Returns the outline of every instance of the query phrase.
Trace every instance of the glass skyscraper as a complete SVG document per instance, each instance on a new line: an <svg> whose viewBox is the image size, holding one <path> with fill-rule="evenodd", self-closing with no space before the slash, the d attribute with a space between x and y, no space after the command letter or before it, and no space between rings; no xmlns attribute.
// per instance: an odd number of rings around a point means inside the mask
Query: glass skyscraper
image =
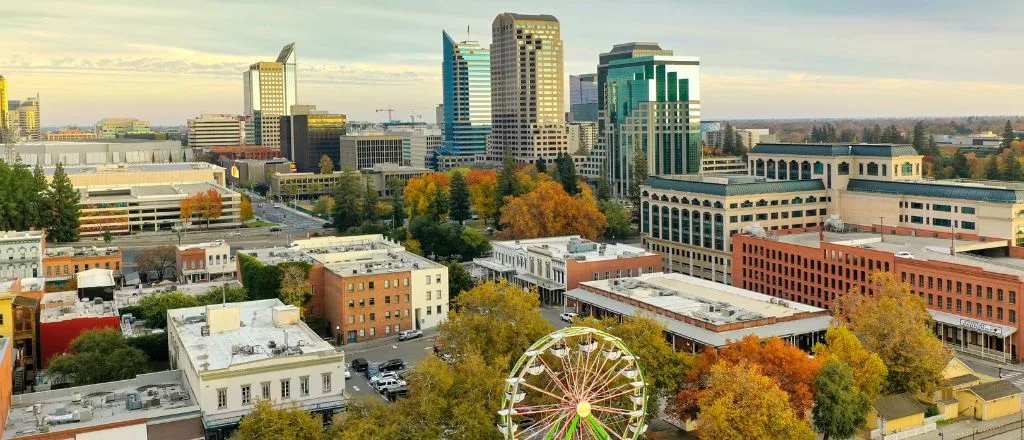
<svg viewBox="0 0 1024 440"><path fill-rule="evenodd" d="M570 111L569 122L598 121L598 101L597 78L597 74L569 75L570 91Z"/></svg>
<svg viewBox="0 0 1024 440"><path fill-rule="evenodd" d="M699 173L701 168L699 72L699 58L693 57L648 55L608 61L605 82L605 106L601 115L604 128L604 144L607 154L606 165L614 196L626 197L632 178L632 168L636 154L646 154L649 176L667 176Z"/></svg>
<svg viewBox="0 0 1024 440"><path fill-rule="evenodd" d="M480 46L477 41L468 41L456 42L447 32L443 32L443 61L442 65L443 97L443 117L442 121L443 145L437 152L438 155L467 157L484 154L486 149L486 140L491 131L491 100L490 51Z"/></svg>

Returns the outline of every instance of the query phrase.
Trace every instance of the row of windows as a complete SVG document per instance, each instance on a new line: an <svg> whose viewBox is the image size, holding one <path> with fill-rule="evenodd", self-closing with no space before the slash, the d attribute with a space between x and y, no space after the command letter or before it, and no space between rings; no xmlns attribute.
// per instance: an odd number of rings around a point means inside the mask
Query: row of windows
<svg viewBox="0 0 1024 440"><path fill-rule="evenodd" d="M976 223L971 221L952 221L948 219L936 218L929 218L911 215L912 216L900 215L899 219L901 223L909 221L910 223L917 224L929 224L942 227L950 227L952 226L967 230L976 230Z"/></svg>
<svg viewBox="0 0 1024 440"><path fill-rule="evenodd" d="M60 266L46 266L46 277L57 276L62 275ZM74 272L69 272L69 265L65 264L63 267L63 275L77 274L80 270L79 264L74 265ZM114 261L114 271L120 271L120 261ZM105 269L111 269L110 262L104 262L103 267ZM90 270L90 264L84 264L84 270ZM95 268L101 268L98 263L93 266Z"/></svg>
<svg viewBox="0 0 1024 440"><path fill-rule="evenodd" d="M941 212L949 212L969 214L975 214L976 212L975 208L964 206L954 206L946 204L929 204L921 202L911 202L899 201L899 208L921 209L919 210L929 209Z"/></svg>
<svg viewBox="0 0 1024 440"><path fill-rule="evenodd" d="M250 405L253 403L252 386L251 384L240 385L240 401L242 405ZM292 393L291 378L280 380L279 394L281 400L290 399ZM224 409L228 407L228 388L221 388L217 390L217 409ZM299 379L299 393L300 397L305 397L310 395L310 376L301 376ZM331 392L332 388L332 376L330 372L321 374L321 389L324 394ZM260 398L267 400L271 400L271 382L262 382L260 385Z"/></svg>
<svg viewBox="0 0 1024 440"><path fill-rule="evenodd" d="M977 299L983 298L983 286L980 284L965 283L961 281L955 281L938 277L920 275L919 276L914 273L901 272L901 281L909 284L913 287L933 289L942 292L961 294L965 292L967 296L975 295ZM984 297L989 300L1004 301L1004 289L990 286L986 286L984 290ZM1012 290L1008 290L1006 298L1009 304L1016 304L1017 293Z"/></svg>

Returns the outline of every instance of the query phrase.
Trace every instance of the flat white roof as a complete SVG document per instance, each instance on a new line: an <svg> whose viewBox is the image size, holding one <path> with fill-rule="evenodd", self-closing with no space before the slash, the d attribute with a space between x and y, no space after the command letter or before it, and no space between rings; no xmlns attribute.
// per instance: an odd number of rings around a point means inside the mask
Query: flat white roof
<svg viewBox="0 0 1024 440"><path fill-rule="evenodd" d="M41 323L56 322L83 318L114 317L118 316L112 301L101 301L97 303L90 300L80 300L76 291L45 293L42 297L39 314Z"/></svg>
<svg viewBox="0 0 1024 440"><path fill-rule="evenodd" d="M79 272L77 272L76 277L77 287L80 289L84 288L103 287L110 287L115 286L115 283L112 270L106 269L91 269Z"/></svg>
<svg viewBox="0 0 1024 440"><path fill-rule="evenodd" d="M177 246L178 250L181 251L191 249L202 249L217 248L226 246L230 246L223 240L214 240L216 241L182 245Z"/></svg>
<svg viewBox="0 0 1024 440"><path fill-rule="evenodd" d="M273 308L284 305L278 298L213 306L209 307L238 307L241 325L238 329L217 333L202 334L208 331L205 306L168 310L168 324L176 329L189 358L198 371L219 370L235 365L283 356L325 352L334 353L335 349L301 321L296 324L275 327L273 320Z"/></svg>
<svg viewBox="0 0 1024 440"><path fill-rule="evenodd" d="M655 255L640 247L619 243L599 243L584 239L577 235L491 242L494 247L504 247L519 251L546 253L555 258L567 260L574 259L581 261L597 261Z"/></svg>

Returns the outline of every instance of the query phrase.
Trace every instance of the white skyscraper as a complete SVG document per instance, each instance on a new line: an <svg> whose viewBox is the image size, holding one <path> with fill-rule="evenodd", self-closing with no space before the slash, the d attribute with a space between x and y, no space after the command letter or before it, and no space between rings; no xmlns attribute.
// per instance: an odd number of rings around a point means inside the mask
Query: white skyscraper
<svg viewBox="0 0 1024 440"><path fill-rule="evenodd" d="M275 62L259 62L251 65L248 71L243 73L245 115L249 117L246 129L246 144L280 147L280 118L291 114L291 107L297 103L297 88L295 43L285 45Z"/></svg>

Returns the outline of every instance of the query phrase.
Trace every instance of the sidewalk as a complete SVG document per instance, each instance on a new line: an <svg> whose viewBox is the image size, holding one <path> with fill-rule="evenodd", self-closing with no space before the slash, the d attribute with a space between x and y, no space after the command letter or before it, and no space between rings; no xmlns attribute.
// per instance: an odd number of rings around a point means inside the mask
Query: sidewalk
<svg viewBox="0 0 1024 440"><path fill-rule="evenodd" d="M937 430L931 432L907 438L914 440L949 440L958 439L964 437L968 438L977 431L982 431L1006 425L1006 429L1001 432L1020 431L1020 424L1021 414L1018 413L992 420L982 421L971 418L967 418L950 424L937 426ZM1018 438L1014 436L1007 438ZM981 438L988 438L980 435ZM991 431L994 433L1000 431Z"/></svg>
<svg viewBox="0 0 1024 440"><path fill-rule="evenodd" d="M376 339L370 341L345 344L339 346L335 346L337 351L346 353L346 355L360 353L379 348L393 345L399 342L397 335ZM437 327L423 330L423 337L418 339L428 341L436 340L438 332ZM334 346L334 339L330 343Z"/></svg>

